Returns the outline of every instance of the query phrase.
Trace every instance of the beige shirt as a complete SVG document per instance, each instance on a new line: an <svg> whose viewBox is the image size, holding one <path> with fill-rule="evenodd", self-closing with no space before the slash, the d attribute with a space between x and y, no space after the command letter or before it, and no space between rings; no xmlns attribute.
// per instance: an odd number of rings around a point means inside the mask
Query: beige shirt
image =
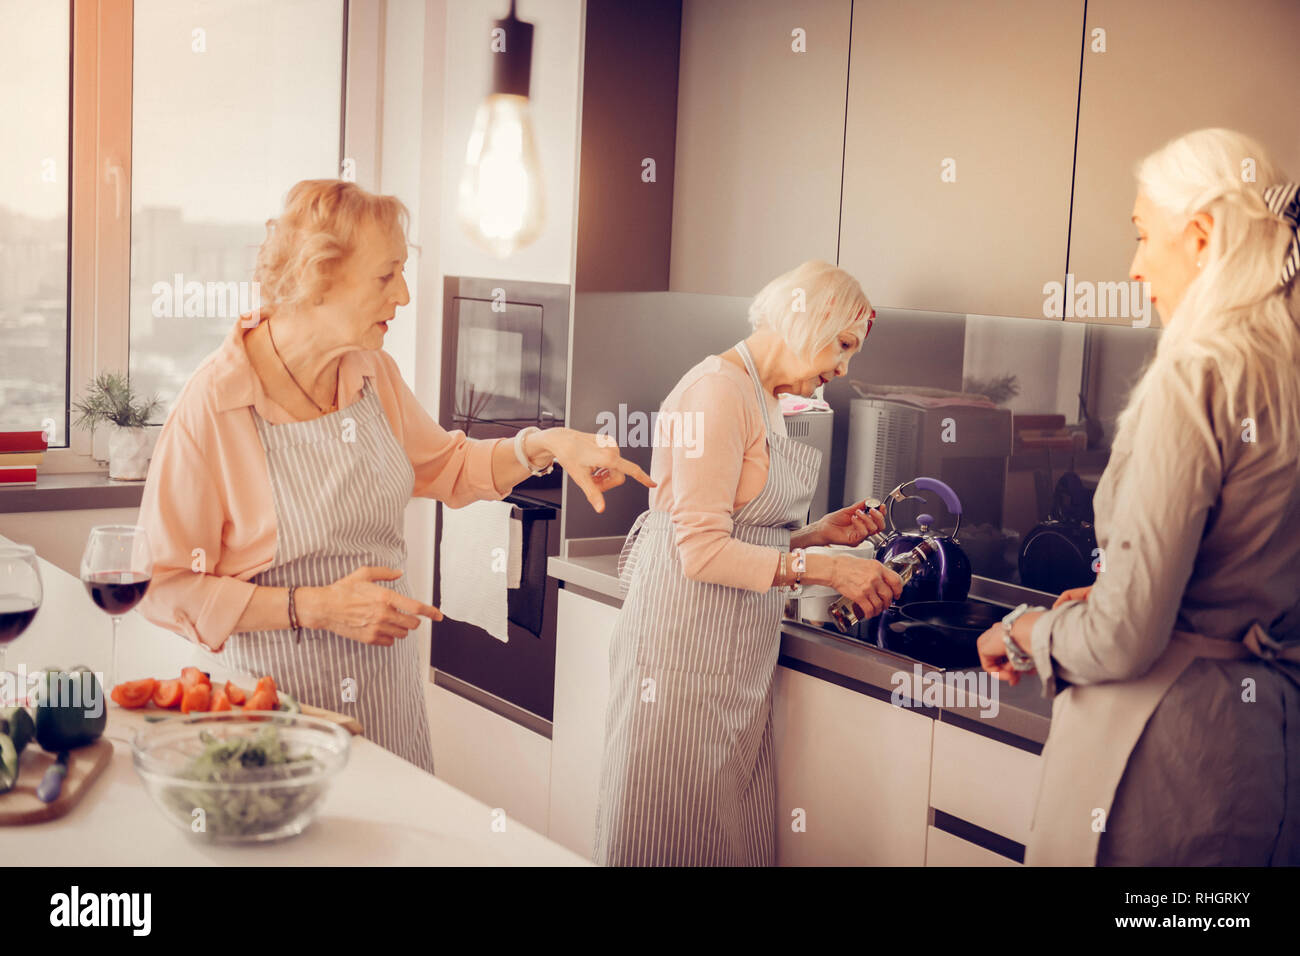
<svg viewBox="0 0 1300 956"><path fill-rule="evenodd" d="M1056 693L1039 794L1024 862L1031 865L1271 865L1300 863L1300 737L1293 714L1300 713L1300 665L1254 657L1261 629L1278 642L1300 639L1300 463L1275 435L1270 408L1249 408L1242 397L1230 415L1224 383L1208 361L1186 361L1165 367L1144 398L1137 418L1118 435L1095 499L1097 530L1104 566L1086 602L1073 602L1036 620L1030 646L1046 694Z"/></svg>
<svg viewBox="0 0 1300 956"><path fill-rule="evenodd" d="M1119 435L1096 497L1111 506L1096 515L1097 539L1104 565L1087 601L1068 604L1037 619L1031 643L1046 694L1054 693L1057 676L1075 684L1131 679L1145 673L1164 650L1174 629L1225 640L1239 640L1256 620L1278 640L1300 638L1300 466L1273 435L1270 409L1239 409L1230 419L1225 391L1216 371L1203 364L1184 363L1169 370L1148 392L1130 433ZM1244 423L1246 417L1254 419L1253 441Z"/></svg>

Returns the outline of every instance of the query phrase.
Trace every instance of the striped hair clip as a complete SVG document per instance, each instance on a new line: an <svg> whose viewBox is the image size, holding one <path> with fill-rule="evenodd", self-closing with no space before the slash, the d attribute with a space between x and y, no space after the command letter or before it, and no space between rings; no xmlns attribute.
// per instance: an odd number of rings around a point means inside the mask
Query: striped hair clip
<svg viewBox="0 0 1300 956"><path fill-rule="evenodd" d="M1284 221L1291 229L1291 242L1283 262L1280 281L1284 287L1295 279L1300 270L1300 183L1283 183L1267 187L1262 193L1262 197L1269 210Z"/></svg>

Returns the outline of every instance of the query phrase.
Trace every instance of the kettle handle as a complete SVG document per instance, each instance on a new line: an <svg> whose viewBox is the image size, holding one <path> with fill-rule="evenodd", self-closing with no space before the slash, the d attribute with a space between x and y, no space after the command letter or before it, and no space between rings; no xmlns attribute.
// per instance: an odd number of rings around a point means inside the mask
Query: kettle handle
<svg viewBox="0 0 1300 956"><path fill-rule="evenodd" d="M919 477L899 485L887 495L887 507L886 511L889 527L896 532L897 526L892 517L892 508L896 502L908 500L923 500L916 496L910 496L902 493L910 484L919 489L936 493L956 520L950 536L956 538L961 520L961 504L959 498L950 486L938 479L926 477Z"/></svg>

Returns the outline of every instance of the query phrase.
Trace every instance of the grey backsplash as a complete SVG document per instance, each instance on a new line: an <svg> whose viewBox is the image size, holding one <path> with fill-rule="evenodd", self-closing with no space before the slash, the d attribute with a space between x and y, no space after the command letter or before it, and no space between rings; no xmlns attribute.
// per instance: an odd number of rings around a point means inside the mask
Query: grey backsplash
<svg viewBox="0 0 1300 956"><path fill-rule="evenodd" d="M1076 471L1090 490L1105 467L1115 422L1132 385L1156 345L1159 331L1055 321L881 309L866 345L850 365L848 377L826 386L825 396L835 413L829 481L832 506L888 490L844 487L851 401L858 396L849 382L962 390L964 382L1014 375L1019 394L999 404L1014 414L1063 414L1067 425L1080 424L1078 392L1086 393L1089 414L1105 428L1101 444L1085 451L1024 449L1007 456L1001 500L980 500L998 496L988 481L962 481L960 466L945 476L963 499L966 532L961 535L977 574L1019 583L1016 558L1020 539L1049 514L1055 482L1067 471ZM582 430L596 431L598 413L653 412L686 370L708 355L722 352L749 334L746 298L665 292L578 294L575 299L569 425ZM606 513L595 514L571 485L564 532L566 539L623 535L648 502L645 488L630 482L606 495ZM651 448L627 448L623 453L649 470ZM998 535L996 524L1002 528L1002 547L979 546ZM1000 460L990 470L995 476L1004 473ZM980 528L978 518L996 518Z"/></svg>

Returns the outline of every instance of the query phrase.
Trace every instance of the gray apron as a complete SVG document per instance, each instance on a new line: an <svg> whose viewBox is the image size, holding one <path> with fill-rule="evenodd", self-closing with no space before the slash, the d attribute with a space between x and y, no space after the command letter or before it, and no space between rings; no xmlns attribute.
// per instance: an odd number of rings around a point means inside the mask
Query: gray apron
<svg viewBox="0 0 1300 956"><path fill-rule="evenodd" d="M276 548L272 565L252 579L254 584L272 587L328 585L363 566L383 566L405 571L404 513L414 486L414 472L406 453L393 434L381 404L367 376L360 399L345 408L310 421L271 424L251 409L266 458L277 522ZM424 699L419 643L414 633L388 647L364 644L327 630L303 628L300 642L291 628L233 633L223 649L232 666L258 676L270 674L278 686L303 702L358 718L367 738L432 774L432 750ZM405 576L378 584L409 597L412 592Z"/></svg>
<svg viewBox="0 0 1300 956"><path fill-rule="evenodd" d="M784 596L777 587L760 592L691 580L684 574L669 513L650 509L638 517L625 542L618 569L626 597L613 634L610 655L610 688L593 860L606 865L772 865L775 861L775 781L773 764L772 693ZM752 358L743 342L737 347L746 364L764 420L769 458L768 478L759 494L734 514L733 538L755 545L787 550L791 532L804 523L820 467L821 451L774 431Z"/></svg>

